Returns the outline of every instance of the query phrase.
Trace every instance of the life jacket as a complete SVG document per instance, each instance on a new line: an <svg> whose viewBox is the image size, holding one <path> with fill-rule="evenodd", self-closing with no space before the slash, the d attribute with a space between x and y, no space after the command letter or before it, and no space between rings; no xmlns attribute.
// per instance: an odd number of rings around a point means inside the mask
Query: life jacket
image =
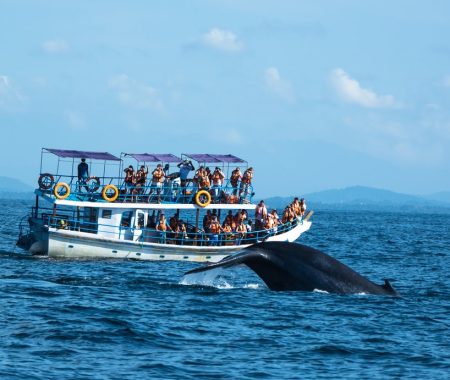
<svg viewBox="0 0 450 380"><path fill-rule="evenodd" d="M236 187L241 176L240 171L238 171L234 170L231 175L230 180L230 184L231 182L232 186Z"/></svg>
<svg viewBox="0 0 450 380"><path fill-rule="evenodd" d="M223 232L228 233L232 232L232 229L230 225L228 224L226 224L223 228Z"/></svg>
<svg viewBox="0 0 450 380"><path fill-rule="evenodd" d="M242 238L247 230L244 224L239 224L236 228L236 233L237 231Z"/></svg>
<svg viewBox="0 0 450 380"><path fill-rule="evenodd" d="M211 233L215 234L219 233L220 229L220 225L216 222L212 222L214 223L211 223L210 228Z"/></svg>
<svg viewBox="0 0 450 380"><path fill-rule="evenodd" d="M145 184L146 178L146 174L143 169L142 171L141 169L137 171L136 176L136 183L141 184Z"/></svg>
<svg viewBox="0 0 450 380"><path fill-rule="evenodd" d="M224 177L219 171L215 171L212 176L212 181L214 185L221 185L221 182Z"/></svg>
<svg viewBox="0 0 450 380"><path fill-rule="evenodd" d="M159 231L166 231L167 229L167 227L165 221L163 222L164 221L159 221L157 227L155 228Z"/></svg>
<svg viewBox="0 0 450 380"><path fill-rule="evenodd" d="M162 182L163 176L164 178L164 173L162 169L160 169L156 168L152 173L152 182Z"/></svg>
<svg viewBox="0 0 450 380"><path fill-rule="evenodd" d="M123 180L127 183L133 183L135 175L134 174L134 170L128 169L125 171L126 175L125 180Z"/></svg>
<svg viewBox="0 0 450 380"><path fill-rule="evenodd" d="M252 179L252 175L253 176L251 171L247 170L244 173L242 180L242 182L247 183L245 184L250 184Z"/></svg>
<svg viewBox="0 0 450 380"><path fill-rule="evenodd" d="M205 176L201 177L199 183L200 187L202 187L209 188L210 186L210 181L207 175L203 175Z"/></svg>

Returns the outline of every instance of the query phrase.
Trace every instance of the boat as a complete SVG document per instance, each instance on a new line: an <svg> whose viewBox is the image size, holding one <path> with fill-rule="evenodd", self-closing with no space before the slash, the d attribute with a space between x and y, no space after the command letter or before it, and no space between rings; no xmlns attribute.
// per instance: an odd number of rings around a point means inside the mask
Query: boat
<svg viewBox="0 0 450 380"><path fill-rule="evenodd" d="M230 181L230 174L238 165L244 173L249 167L248 162L232 154L183 154L179 157L173 154L121 153L119 157L107 152L97 152L42 148L38 186L35 191L35 203L30 212L21 222L18 245L34 254L46 255L56 258L112 258L146 260L172 260L198 262L216 262L251 245L264 241L294 241L311 226L311 211L306 215L297 215L290 221L269 229L261 227L249 230L248 226L257 206L253 201L255 194L251 183ZM204 228L203 221L216 218L219 222L227 215L236 213L239 220L246 220L246 231L212 231ZM194 174L196 165L203 170L209 165L214 166L223 173L222 183L204 186ZM128 180L125 171L132 168L147 170L150 178L154 169L162 170L164 174L159 183L149 179L139 185ZM79 163L83 161L88 171L80 178ZM164 230L163 224L170 225L176 216L176 228ZM169 223L157 223L165 217ZM185 168L184 177L181 172L184 165L190 165Z"/></svg>

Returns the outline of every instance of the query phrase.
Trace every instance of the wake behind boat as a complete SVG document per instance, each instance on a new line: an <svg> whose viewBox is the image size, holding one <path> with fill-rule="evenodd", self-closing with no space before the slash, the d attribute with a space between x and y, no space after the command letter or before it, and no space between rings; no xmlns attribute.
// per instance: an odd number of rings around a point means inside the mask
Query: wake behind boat
<svg viewBox="0 0 450 380"><path fill-rule="evenodd" d="M118 157L106 152L92 152L42 148L39 187L35 191L35 205L21 227L18 245L34 254L43 254L52 257L81 258L128 258L144 260L175 260L201 262L216 262L231 254L262 241L294 241L312 225L309 219L312 213L304 214L305 209L298 201L285 209L281 222L275 212L268 212L262 202L254 205L253 170L246 161L233 155L205 154L182 154L180 158L172 154L139 154L123 153ZM47 171L48 161L53 161L54 170ZM210 171L208 165L215 166L214 171Z"/></svg>

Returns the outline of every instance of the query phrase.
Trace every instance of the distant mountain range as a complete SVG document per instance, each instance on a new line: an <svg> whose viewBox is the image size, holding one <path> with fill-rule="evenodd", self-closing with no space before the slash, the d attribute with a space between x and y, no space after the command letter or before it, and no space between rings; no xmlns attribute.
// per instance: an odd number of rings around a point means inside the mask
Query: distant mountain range
<svg viewBox="0 0 450 380"><path fill-rule="evenodd" d="M361 209L366 208L370 209L377 208L400 208L405 207L411 209L419 209L428 208L437 209L444 208L450 210L450 192L441 192L425 196L408 195L387 190L360 186L355 186L342 189L332 189L303 195L309 207L320 208L346 208ZM283 208L292 201L294 197L274 197L266 199L265 203L274 208Z"/></svg>
<svg viewBox="0 0 450 380"><path fill-rule="evenodd" d="M28 198L32 196L34 189L30 186L17 179L12 178L8 177L0 176L0 198L6 199L19 198Z"/></svg>
<svg viewBox="0 0 450 380"><path fill-rule="evenodd" d="M306 200L308 207L318 209L322 208L369 209L404 208L420 210L426 208L436 210L443 209L450 210L450 191L442 192L424 196L411 195L399 193L387 190L361 186L354 186L341 189L333 189L302 195ZM0 198L30 198L35 190L30 186L17 179L0 176ZM294 196L288 197L274 197L266 198L265 202L269 207L278 208L283 208L293 200Z"/></svg>

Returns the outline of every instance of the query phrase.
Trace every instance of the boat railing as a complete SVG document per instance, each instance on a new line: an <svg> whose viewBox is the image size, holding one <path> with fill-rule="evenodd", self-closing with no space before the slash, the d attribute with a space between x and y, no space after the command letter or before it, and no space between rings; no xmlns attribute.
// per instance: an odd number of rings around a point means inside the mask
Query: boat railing
<svg viewBox="0 0 450 380"><path fill-rule="evenodd" d="M48 173L42 173L39 180L39 191L43 194L55 198L75 201L114 202L122 203L126 202L147 203L194 203L196 194L201 190L206 190L210 198L210 203L234 204L251 203L254 195L253 185L240 183L233 187L228 179L222 185L212 185L208 188L201 188L191 179L187 180L185 186L181 186L180 180L174 179L169 179L159 184L153 184L149 181L142 185L127 185L123 178L111 177L90 177L85 180L79 180L77 176L59 175L54 176Z"/></svg>
<svg viewBox="0 0 450 380"><path fill-rule="evenodd" d="M300 219L295 219L293 222L283 223L274 228L243 232L236 232L238 231L213 233L202 230L173 231L169 229L163 231L159 230L154 227L131 227L125 224L118 226L80 220L76 218L72 219L67 215L62 215L56 216L43 214L46 224L51 227L61 230L75 231L96 234L101 237L128 241L132 241L138 243L150 243L184 245L207 246L231 246L252 244L263 241L272 236L286 233L299 224L304 222Z"/></svg>

